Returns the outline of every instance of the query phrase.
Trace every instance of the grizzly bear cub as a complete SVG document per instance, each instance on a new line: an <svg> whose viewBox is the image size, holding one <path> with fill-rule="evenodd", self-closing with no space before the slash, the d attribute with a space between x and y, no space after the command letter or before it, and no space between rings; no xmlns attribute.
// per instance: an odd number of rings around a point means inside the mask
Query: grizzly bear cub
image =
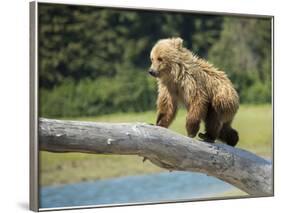
<svg viewBox="0 0 281 213"><path fill-rule="evenodd" d="M199 137L205 141L210 142L214 142L216 138L232 146L236 145L239 139L238 132L231 127L232 121L239 107L239 97L232 84L224 72L219 70L205 60L201 59L196 56L182 45L183 41L181 38L160 39L151 50L151 60L152 64L148 73L157 78L158 85L157 114L157 118L156 125L164 127L168 127L174 119L177 109L178 102L182 102L185 106L188 112L186 119L186 129L189 137L195 137L199 130L201 120L205 121L205 133L199 133Z"/></svg>

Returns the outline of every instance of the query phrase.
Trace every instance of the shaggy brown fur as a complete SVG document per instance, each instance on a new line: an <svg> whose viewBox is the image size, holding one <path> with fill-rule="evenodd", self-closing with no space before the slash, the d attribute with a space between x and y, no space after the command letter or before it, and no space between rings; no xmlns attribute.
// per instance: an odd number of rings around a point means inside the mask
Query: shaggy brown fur
<svg viewBox="0 0 281 213"><path fill-rule="evenodd" d="M186 119L186 129L189 137L195 137L198 133L201 120L205 121L205 127L206 133L199 133L199 137L206 141L213 142L218 138L230 145L235 146L239 139L237 131L231 128L231 123L239 107L239 97L232 84L223 71L220 71L211 64L204 60L197 57L190 51L182 46L183 40L180 38L172 38L170 39L163 39L158 41L153 48L151 52L151 60L152 64L149 71L151 75L157 78L158 84L158 95L157 106L158 112L156 124L163 127L168 127L174 119L177 109L178 102L183 102L188 111L188 115Z"/></svg>

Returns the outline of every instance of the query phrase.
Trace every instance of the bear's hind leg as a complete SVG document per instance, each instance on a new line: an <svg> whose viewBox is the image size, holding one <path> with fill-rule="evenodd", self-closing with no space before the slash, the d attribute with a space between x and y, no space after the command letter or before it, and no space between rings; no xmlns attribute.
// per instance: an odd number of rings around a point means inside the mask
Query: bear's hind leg
<svg viewBox="0 0 281 213"><path fill-rule="evenodd" d="M234 147L238 142L239 140L239 136L237 131L231 127L230 122L226 122L228 123L224 123L222 128L220 132L219 139L220 139L224 142L225 142L229 145Z"/></svg>
<svg viewBox="0 0 281 213"><path fill-rule="evenodd" d="M208 142L214 143L215 141L218 137L222 127L222 123L220 118L218 114L215 111L215 110L210 107L208 111L207 115L205 119L205 130L206 132L204 134L200 132L198 136L205 141Z"/></svg>

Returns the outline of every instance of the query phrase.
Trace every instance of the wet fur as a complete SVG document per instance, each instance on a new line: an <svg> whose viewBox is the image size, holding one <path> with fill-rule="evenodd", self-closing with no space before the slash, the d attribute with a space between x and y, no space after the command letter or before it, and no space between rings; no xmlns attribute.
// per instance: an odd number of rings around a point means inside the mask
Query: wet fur
<svg viewBox="0 0 281 213"><path fill-rule="evenodd" d="M186 119L186 129L189 137L195 137L199 130L201 120L205 122L205 127L206 133L198 135L204 140L211 142L218 138L232 146L236 145L239 139L238 132L231 127L231 123L239 107L239 97L232 84L224 72L219 70L206 61L197 57L190 51L182 46L182 38L172 38L170 39L163 39L158 41L153 48L151 52L151 56L152 64L150 69L154 76L157 77L158 87L157 112L157 125L167 128L171 123L175 117L178 103L183 102L188 112Z"/></svg>

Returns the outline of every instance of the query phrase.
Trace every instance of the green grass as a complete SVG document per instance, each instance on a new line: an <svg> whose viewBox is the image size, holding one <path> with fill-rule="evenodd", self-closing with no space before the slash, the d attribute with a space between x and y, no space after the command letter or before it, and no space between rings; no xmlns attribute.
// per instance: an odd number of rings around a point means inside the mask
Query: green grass
<svg viewBox="0 0 281 213"><path fill-rule="evenodd" d="M142 158L135 156L103 155L97 155L74 153L56 153L40 152L40 183L43 185L48 185L68 183L90 180L94 180L129 175L133 175L163 171L163 169L159 168L147 161L143 164ZM271 105L243 105L242 104L232 126L237 129L240 136L240 140L237 147L245 149L249 151L268 158L272 157L272 114ZM138 113L119 113L94 117L76 118L72 120L79 120L101 122L139 122L154 123L156 115L154 111L148 111L150 112ZM176 118L170 128L178 133L186 135L185 126L185 109L180 109Z"/></svg>
<svg viewBox="0 0 281 213"><path fill-rule="evenodd" d="M259 106L241 106L241 107L234 121L233 125L239 132L240 137L240 141L237 147L242 148L257 154L261 156L268 157L272 157L273 130L273 126L272 121L273 118L271 105L261 105Z"/></svg>

